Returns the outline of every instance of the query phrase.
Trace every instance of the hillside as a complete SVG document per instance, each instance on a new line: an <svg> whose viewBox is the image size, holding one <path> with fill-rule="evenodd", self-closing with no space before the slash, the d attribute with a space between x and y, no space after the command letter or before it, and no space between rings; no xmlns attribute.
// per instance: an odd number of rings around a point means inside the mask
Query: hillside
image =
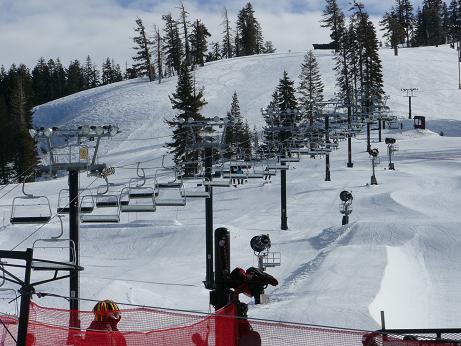
<svg viewBox="0 0 461 346"><path fill-rule="evenodd" d="M304 159L299 163L291 165L288 174L288 231L280 231L280 183L278 175L271 184L252 182L236 188L215 189L214 225L228 227L231 232L231 266L247 267L258 264L248 244L251 237L263 233L270 233L274 251L282 252L282 266L269 270L281 283L276 289L268 289L272 303L261 306L250 306L249 316L253 317L355 328L378 328L379 310L385 310L389 328L457 327L461 316L461 279L456 269L461 259L457 234L461 224L457 212L461 160L460 119L461 99L458 87L456 52L444 46L436 48L401 49L399 57L394 57L391 50L381 50L386 92L390 97L389 104L394 113L405 118L408 106L400 88L419 88L413 103L413 115L427 115L429 131L414 131L409 120L404 122L404 130L385 133L396 137L400 148L395 159L396 171L386 170L386 156L382 154L382 164L377 170L378 186L368 186L371 170L364 137L353 139L353 169L347 169L345 143L331 155L332 182L324 182L324 160ZM81 225L81 262L85 269L82 273L81 297L97 299L106 298L137 304L203 311L208 311L208 292L202 286L205 274L205 236L204 201L188 199L186 207L158 209L156 213L123 215L119 225ZM41 126L72 126L84 124L116 124L123 133L104 144L100 161L117 167L111 182L126 184L135 174L136 162L143 162L147 174L154 175L161 162L170 131L164 121L173 115L168 97L175 89L177 79L173 78L159 85L141 80L131 80L79 93L38 107L35 113L35 124ZM198 84L205 87L205 97L208 103L203 112L205 116L226 115L234 91L238 92L242 112L252 126L262 126L261 107L265 107L284 69L294 78L298 75L304 52L238 58L211 63L197 70L195 76ZM0 211L4 221L0 237L3 249L12 249L38 227L7 225L12 197L21 193L19 187L2 198ZM46 194L56 210L58 192L68 184L65 177L56 180L32 184L31 190L36 194ZM317 54L327 95L334 93L333 55L322 52ZM350 225L341 227L338 194L345 189L352 190L354 201ZM17 248L24 249L35 240L56 233L60 224L54 219L52 224L36 232ZM44 286L43 291L67 294L67 282ZM65 308L67 301L46 297L38 303ZM82 185L93 188L104 183L82 175ZM387 151L384 143L372 143L383 153ZM91 304L82 303L82 308L90 308Z"/></svg>

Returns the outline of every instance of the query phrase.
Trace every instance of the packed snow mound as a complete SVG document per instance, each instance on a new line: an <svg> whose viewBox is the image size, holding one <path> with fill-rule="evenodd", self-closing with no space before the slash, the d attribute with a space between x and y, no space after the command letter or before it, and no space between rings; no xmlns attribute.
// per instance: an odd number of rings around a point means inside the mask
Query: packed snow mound
<svg viewBox="0 0 461 346"><path fill-rule="evenodd" d="M427 116L428 131L413 131L412 120L405 120L403 130L386 130L382 135L396 137L400 150L393 159L396 171L387 170L386 146L373 131L372 146L379 149L382 164L376 168L377 186L370 186L371 167L364 136L360 135L352 141L354 168L346 168L347 152L345 142L340 142L340 149L331 154L331 182L324 181L325 160L303 157L300 163L291 164L288 173L288 231L280 231L280 178L276 175L269 184L253 180L237 187L214 189L214 227L227 227L231 232L231 268L258 265L249 243L252 236L269 233L272 241L271 250L282 252L282 266L267 270L281 282L278 287L266 289L272 303L261 306L250 305L249 316L254 317L357 328L378 329L380 309L388 313L387 326L391 328L420 327L458 327L461 319L461 279L456 271L461 260L457 235L461 226L458 208L461 176L460 131L451 126L460 122L461 98L457 83L456 51L442 46L401 50L396 58L391 49L381 50L386 91L391 97L388 103L396 115L407 118L408 100L399 89L418 87L413 103L413 115ZM186 207L159 207L155 213L122 214L119 225L85 224L81 226L81 263L85 268L81 275L81 297L97 299L109 298L122 302L203 311L208 311L209 292L201 284L205 277L205 216L203 200L187 199ZM169 78L160 84L142 79L126 81L86 91L37 107L34 120L36 125L69 127L85 124L117 124L123 133L105 142L100 160L117 167L115 175L108 177L115 187L121 188L136 176L136 162L141 162L148 176L153 176L160 165L171 132L164 120L174 115L168 96L176 89L176 78ZM204 116L224 116L229 108L234 90L238 93L242 112L251 126L261 127L263 123L259 108L266 106L284 69L293 78L298 77L304 53L290 53L237 58L210 63L194 72L197 85L205 87L205 97L208 102L203 111ZM21 194L19 186L1 198L0 215L3 219L0 237L3 249L26 249L36 239L49 237L59 232L59 222L55 219L46 227L10 225L8 221L12 198ZM54 212L57 207L58 191L67 188L67 180L63 178L27 185L27 191L48 196ZM316 52L328 98L334 94L334 57L329 52ZM343 190L352 191L354 198L350 224L342 227L339 210L339 193ZM69 295L67 282L43 285L41 291ZM81 186L95 191L105 182L81 174ZM46 297L41 304L66 308L67 301ZM33 272L35 278L44 278L46 274ZM91 309L91 303L82 302L82 308ZM441 129L448 135L438 136Z"/></svg>

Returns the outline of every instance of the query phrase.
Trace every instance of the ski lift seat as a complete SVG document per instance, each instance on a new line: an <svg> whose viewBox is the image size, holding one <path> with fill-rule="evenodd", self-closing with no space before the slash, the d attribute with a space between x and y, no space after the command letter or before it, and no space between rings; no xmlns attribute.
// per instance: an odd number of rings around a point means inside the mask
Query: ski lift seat
<svg viewBox="0 0 461 346"><path fill-rule="evenodd" d="M247 174L243 173L223 173L222 177L225 179L230 179L228 178L237 179L247 179Z"/></svg>
<svg viewBox="0 0 461 346"><path fill-rule="evenodd" d="M15 197L12 203L12 207L10 219L10 224L43 224L47 223L51 220L52 216L51 208L49 200L46 196L39 196L27 195L25 196ZM18 204L19 200L26 201L25 204Z"/></svg>
<svg viewBox="0 0 461 346"><path fill-rule="evenodd" d="M96 207L99 208L109 208L118 207L120 203L118 196L114 195L99 195L97 196L96 197Z"/></svg>
<svg viewBox="0 0 461 346"><path fill-rule="evenodd" d="M143 204L127 204L121 206L121 211L124 212L154 212L156 211L156 207L155 205Z"/></svg>
<svg viewBox="0 0 461 346"><path fill-rule="evenodd" d="M68 270L73 270L72 266L75 266L75 263L69 262L69 261L58 263L43 262L39 260L35 260L37 261L32 261L32 263L31 267L33 270L40 271L47 271Z"/></svg>
<svg viewBox="0 0 461 346"><path fill-rule="evenodd" d="M182 191L182 197L193 198L209 198L210 196L209 192L205 191L191 191L186 189L183 193Z"/></svg>
<svg viewBox="0 0 461 346"><path fill-rule="evenodd" d="M120 215L101 215L85 214L80 216L80 221L83 223L119 223L120 221Z"/></svg>
<svg viewBox="0 0 461 346"><path fill-rule="evenodd" d="M156 201L156 205L159 206L185 206L186 204L186 199L184 198L176 198L178 199L170 198L166 198L162 199L159 199Z"/></svg>
<svg viewBox="0 0 461 346"><path fill-rule="evenodd" d="M10 223L13 224L43 224L47 223L51 220L51 216L36 216L34 217L11 217L10 219Z"/></svg>
<svg viewBox="0 0 461 346"><path fill-rule="evenodd" d="M153 187L150 187L141 186L137 187L129 187L128 193L129 199L139 199L152 198L155 196L155 192Z"/></svg>
<svg viewBox="0 0 461 346"><path fill-rule="evenodd" d="M177 188L177 189L181 188L182 184L182 182L160 182L162 183L157 183L157 187L160 189L168 189Z"/></svg>
<svg viewBox="0 0 461 346"><path fill-rule="evenodd" d="M287 165L269 165L268 164L267 169L272 170L280 170L280 171L284 170L288 170L289 168L289 166Z"/></svg>
<svg viewBox="0 0 461 346"><path fill-rule="evenodd" d="M265 173L263 172L251 172L253 173L248 173L247 176L248 179L260 179L264 178ZM269 175L268 173L267 175Z"/></svg>
<svg viewBox="0 0 461 346"><path fill-rule="evenodd" d="M300 158L298 157L286 157L284 158L280 158L280 162L290 163L291 162L295 163L300 162Z"/></svg>
<svg viewBox="0 0 461 346"><path fill-rule="evenodd" d="M129 187L123 188L120 194L121 212L156 212L156 205L153 190L153 188L148 188L152 191L150 193L146 193L146 197L142 198L138 195L136 198L132 198L130 192L134 188ZM140 188L145 190L147 188L137 187L136 189Z"/></svg>
<svg viewBox="0 0 461 346"><path fill-rule="evenodd" d="M206 181L204 184L208 186L217 187L230 187L231 185L231 179L228 179L218 178L210 181Z"/></svg>

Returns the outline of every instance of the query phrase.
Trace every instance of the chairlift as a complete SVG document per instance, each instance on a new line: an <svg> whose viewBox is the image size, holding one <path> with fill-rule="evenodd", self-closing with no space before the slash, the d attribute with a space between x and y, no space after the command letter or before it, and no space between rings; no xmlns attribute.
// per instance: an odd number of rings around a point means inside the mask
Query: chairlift
<svg viewBox="0 0 461 346"><path fill-rule="evenodd" d="M182 177L182 181L184 188L182 191L183 195L181 196L188 198L210 198L210 192L206 190L206 185L207 187L206 181L209 180L204 177Z"/></svg>
<svg viewBox="0 0 461 346"><path fill-rule="evenodd" d="M104 177L106 184L105 188L102 192L98 189L97 195L92 195L90 196L96 200L96 208L90 213L80 213L80 221L83 223L116 223L120 222L120 194L107 194L109 191L109 183L106 176ZM85 196L82 199L82 203L84 202L84 198L90 198L90 197Z"/></svg>
<svg viewBox="0 0 461 346"><path fill-rule="evenodd" d="M80 213L90 213L94 210L95 204L94 197L89 193L85 193L86 189L79 192L80 198ZM69 214L70 210L69 203L69 189L61 189L58 194L58 199L57 214Z"/></svg>
<svg viewBox="0 0 461 346"><path fill-rule="evenodd" d="M126 186L121 192L120 196L121 206L120 205L121 212L155 212L156 210L155 195L152 188L152 193L147 194L145 198L137 197L133 199L130 196L132 195L130 194L131 188Z"/></svg>
<svg viewBox="0 0 461 346"><path fill-rule="evenodd" d="M52 214L51 208L49 200L46 196L35 196L32 194L27 194L25 191L25 178L22 185L22 191L24 195L13 198L10 220L10 224L43 224L47 223L51 220Z"/></svg>
<svg viewBox="0 0 461 346"><path fill-rule="evenodd" d="M186 199L184 186L182 182L178 181L177 182L157 183L156 186L158 190L158 195L155 201L156 206L186 206Z"/></svg>
<svg viewBox="0 0 461 346"><path fill-rule="evenodd" d="M225 177L224 175L225 171L223 165L216 167L212 175L212 179L210 180L205 180L204 183L206 186L219 187L230 187L232 183L230 177Z"/></svg>
<svg viewBox="0 0 461 346"><path fill-rule="evenodd" d="M279 161L281 162L279 163L295 163L300 162L300 158L299 153L295 153L290 151L289 152L288 156L284 157L280 157Z"/></svg>
<svg viewBox="0 0 461 346"><path fill-rule="evenodd" d="M19 296L16 290L11 288L5 288L1 287L0 290L0 308L2 312L7 314L7 315L15 318L19 318L19 305L18 307ZM0 336L0 345L3 345L4 339L3 341L2 336Z"/></svg>
<svg viewBox="0 0 461 346"><path fill-rule="evenodd" d="M43 239L39 239L35 240L32 246L34 254L41 252L45 254L47 260L56 261L58 263L47 263L45 269L41 262L32 263L32 268L36 270L46 270L59 269L65 266L71 266L76 265L76 249L75 242L68 238L61 238L64 232L63 227L62 216L58 215L60 222L60 233L56 236L49 238ZM64 253L71 258L63 261L62 258L48 258L50 252L55 252Z"/></svg>

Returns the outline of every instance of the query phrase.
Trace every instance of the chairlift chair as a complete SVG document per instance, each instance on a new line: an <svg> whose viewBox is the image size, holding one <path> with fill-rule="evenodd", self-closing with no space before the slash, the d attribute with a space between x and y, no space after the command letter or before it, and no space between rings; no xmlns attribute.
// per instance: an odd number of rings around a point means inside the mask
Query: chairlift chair
<svg viewBox="0 0 461 346"><path fill-rule="evenodd" d="M184 177L180 180L182 180L184 186L184 190L182 190L183 197L188 198L210 198L210 192L205 190L207 185L205 181L209 180L204 177Z"/></svg>
<svg viewBox="0 0 461 346"><path fill-rule="evenodd" d="M18 307L19 296L16 290L12 288L5 288L1 287L0 290L0 309L2 313L6 313L7 315L15 318L19 318L19 305ZM0 335L0 345L3 345L4 341ZM9 304L13 304L12 306Z"/></svg>
<svg viewBox="0 0 461 346"><path fill-rule="evenodd" d="M155 201L157 206L186 206L186 199L184 187L183 183L178 181L178 182L157 183L157 187L158 191L158 196Z"/></svg>
<svg viewBox="0 0 461 346"><path fill-rule="evenodd" d="M227 177L224 176L225 171L223 165L216 167L215 168L212 175L212 179L210 180L205 180L204 183L206 186L219 187L230 187L232 184L231 178Z"/></svg>
<svg viewBox="0 0 461 346"><path fill-rule="evenodd" d="M280 163L295 163L300 162L300 158L299 153L289 151L289 155L293 155L291 156L285 157L281 157L280 159Z"/></svg>
<svg viewBox="0 0 461 346"><path fill-rule="evenodd" d="M94 197L92 196L90 191L88 190L90 193L86 193L85 194L86 190L79 191L80 197L80 213L90 213L94 210L95 204ZM69 189L63 189L59 191L58 199L57 214L69 214L70 210L69 205Z"/></svg>
<svg viewBox="0 0 461 346"><path fill-rule="evenodd" d="M13 198L10 220L10 224L44 224L49 222L52 217L52 213L49 199L45 196L35 196L32 194L27 194L25 191L25 179L22 185L22 191L24 195Z"/></svg>
<svg viewBox="0 0 461 346"><path fill-rule="evenodd" d="M106 184L104 190L98 189L97 195L91 195L96 201L94 210L90 213L80 213L80 221L83 223L116 223L120 222L120 194L107 194L109 191L109 183L106 176L104 177ZM82 200L83 203L83 197Z"/></svg>
<svg viewBox="0 0 461 346"><path fill-rule="evenodd" d="M60 233L56 236L49 238L38 239L34 241L32 247L34 251L34 254L39 253L43 253L47 260L58 261L62 264L52 264L48 263L46 266L46 269L38 262L32 264L32 268L36 270L45 270L58 269L63 266L76 265L76 249L75 242L68 238L61 238L64 232L63 227L62 216L58 215L60 222ZM70 256L71 260L67 259L63 261L62 258L49 258L49 252L54 252L65 253L66 256Z"/></svg>
<svg viewBox="0 0 461 346"><path fill-rule="evenodd" d="M137 197L133 199L130 198L130 194L129 192L131 188L127 187L122 190L120 195L121 207L120 205L121 212L156 212L156 206L154 194L153 192L144 198Z"/></svg>

